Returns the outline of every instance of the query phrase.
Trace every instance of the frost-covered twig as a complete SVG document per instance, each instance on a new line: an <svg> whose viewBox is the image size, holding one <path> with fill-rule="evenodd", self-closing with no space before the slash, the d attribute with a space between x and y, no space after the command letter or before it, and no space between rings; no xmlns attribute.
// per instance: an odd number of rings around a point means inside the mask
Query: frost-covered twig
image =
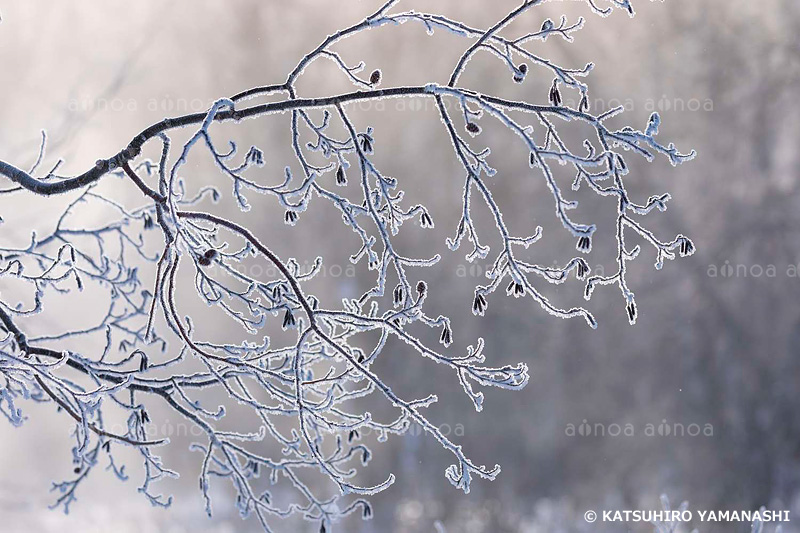
<svg viewBox="0 0 800 533"><path fill-rule="evenodd" d="M640 220L655 208L663 212L670 195L663 193L638 203L630 198L623 181L629 170L621 150L651 159L660 154L676 165L694 157L656 139L661 118L655 113L643 129L611 129L607 124L621 109L594 115L589 108L587 77L593 65L568 69L532 52L533 45L554 36L569 42L585 21L546 21L519 36L507 35L510 24L543 2L528 0L483 30L438 14L394 10L399 1L391 0L360 22L331 35L297 64L283 83L256 87L215 102L207 112L165 119L145 129L115 155L77 176L33 175L44 158L44 144L30 172L0 160L0 174L16 184L2 193L51 195L77 191L48 236L33 235L27 248L0 247L0 276L30 288L30 299L17 303L0 297L0 411L14 426L25 422L20 400L50 401L75 421L75 478L53 485L62 494L56 503L68 511L81 483L105 455L109 468L123 481L129 475L113 460L116 446L132 446L141 454L144 476L140 490L154 506L168 506L172 499L153 492L154 482L175 474L154 453L170 439L151 438L153 401L199 430L204 439L191 447L202 455L199 487L211 515L210 479L225 478L233 485L242 517L253 513L268 532L270 519L299 514L328 532L336 520L358 510L367 519L373 513L365 497L391 486L394 475L371 487L356 483L357 463L368 464L372 452L359 438L369 430L382 441L417 424L454 456L445 474L452 484L468 493L473 476L494 480L501 468L478 465L427 417L424 410L438 400L435 394L413 400L400 397L373 366L391 337L402 341L410 351L453 370L477 411L483 408L482 386L518 390L529 382L526 364L490 366L480 338L462 354L451 351L454 333L449 317L427 315L425 301L433 289L419 276L441 256L418 258L397 246L394 237L411 219L433 228L434 216L424 205L406 203L399 178L387 176L373 155L383 149L378 131L351 118L349 104L383 98L432 98L464 174L461 217L447 246L456 251L465 237L473 244L467 260L490 257L471 212L475 198L488 206L501 242L484 285L476 287L472 311L483 316L491 295L502 285L514 297L529 296L545 311L562 318L582 317L594 328L598 322L586 308L563 308L543 295L541 283L562 284L574 271L588 300L596 286L617 283L632 324L638 312L626 279L626 266L641 250L626 248L626 231L633 231L655 248L657 268L677 254L691 255L694 245L682 234L666 242ZM521 162L547 185L559 224L576 240L579 253L590 253L597 226L570 214L579 206L562 186L555 162L574 171L573 191L585 184L600 196L616 196L617 273L591 277L586 259L574 257L561 266L528 263L514 253L534 245L544 234L540 226L523 235L512 234L492 193L495 174L490 149L478 145L482 122L491 119L517 135ZM375 280L359 298L331 304L308 292L309 282L322 268L323 258L316 258L310 271L302 271L296 259L282 258L250 228L198 207L207 199L218 202L223 195L217 187L193 188L187 157L200 150L209 154L242 212L251 209L247 194L258 193L274 198L283 222L292 227L314 201L330 201L355 236L351 263L366 263ZM440 28L468 41L447 83L381 88L382 70L360 75L365 65L334 50L336 43L363 30L419 22L431 33ZM234 142L220 146L214 136L214 123L291 112L290 136L295 160L277 181L263 176L264 152L254 145L243 153ZM509 68L513 82L522 83L534 67L554 78L548 95L537 102L511 100L458 84L473 55L488 52ZM107 294L106 306L95 322L63 331L39 331L34 320L52 293L71 295L90 286ZM192 273L196 295L261 341L212 341L199 332L179 288L180 273ZM318 58L331 61L358 90L320 98L300 98L295 83ZM101 178L125 180L142 194L143 205L132 209L95 190ZM86 204L100 204L115 214L96 227L72 227L73 215ZM558 129L577 122L594 132L579 154L568 149ZM380 422L353 400L375 395L397 411L393 419ZM225 423L229 410L247 409L259 423L232 431ZM310 470L331 481L338 495L326 498L304 482ZM236 267L247 261L264 261L276 277L259 280ZM431 347L409 332L415 322L438 331L441 348ZM606 8L587 0L588 9L605 16L614 6L633 13L628 0L608 0ZM282 345L265 333L272 317L293 339ZM192 128L190 138L175 153L171 138L179 128ZM159 161L140 158L145 143L161 143ZM260 478L263 473L277 490L293 493L294 499L274 498ZM216 408L205 403L211 392L221 392L231 401ZM580 102L575 109L563 105L563 91L576 91ZM246 106L243 102L278 93L276 101ZM357 194L342 186L357 181ZM253 443L272 441L275 449Z"/></svg>

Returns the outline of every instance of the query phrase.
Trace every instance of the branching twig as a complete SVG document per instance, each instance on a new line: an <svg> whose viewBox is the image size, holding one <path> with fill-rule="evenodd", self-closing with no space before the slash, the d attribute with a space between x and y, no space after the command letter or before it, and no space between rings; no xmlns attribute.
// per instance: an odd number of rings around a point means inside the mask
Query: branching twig
<svg viewBox="0 0 800 533"><path fill-rule="evenodd" d="M455 457L444 473L453 485L469 492L473 475L493 480L501 468L477 465L424 414L438 398L402 399L373 366L391 337L402 341L410 351L453 370L477 411L483 408L482 386L518 390L528 383L527 365L488 367L481 338L463 354L451 354L454 333L448 316L427 316L425 302L432 289L416 273L440 259L408 256L393 240L405 222L416 219L423 228L434 227L433 215L425 206L406 204L399 179L387 176L373 157L382 147L374 128L361 126L347 110L350 104L384 98L432 98L464 174L461 216L448 247L456 251L465 237L474 245L466 259L488 258L490 253L471 214L474 200L487 205L501 241L484 285L476 287L472 312L484 315L490 295L505 285L507 296L529 296L544 310L560 318L582 317L594 328L596 317L583 307L562 308L545 297L539 285L566 283L574 271L588 301L597 285L618 284L631 324L639 314L626 275L627 266L641 251L626 248L626 232L632 231L655 249L657 269L668 259L693 254L694 244L683 235L664 241L641 218L665 207L670 195L662 193L638 202L630 198L624 180L629 171L620 149L650 159L663 154L674 166L694 157L656 140L661 118L655 113L642 130L607 126L623 109L592 114L585 79L593 65L567 69L530 51L533 44L555 35L569 42L585 23L545 20L537 30L509 36L509 25L543 2L527 0L485 30L436 13L394 12L398 0L389 0L367 18L328 37L293 68L283 83L252 88L215 102L206 112L167 118L141 131L118 153L76 176L33 175L45 158L45 141L30 172L0 160L0 175L17 184L2 193L49 195L78 191L47 236L33 235L27 248L0 247L0 277L16 279L30 289L31 298L23 303L0 299L0 410L15 426L25 422L18 400L52 401L74 421L76 478L54 485L62 493L55 504L67 508L102 453L120 480L128 477L114 461L111 444L133 446L141 456L145 477L139 489L153 505L168 506L172 499L152 492L155 481L174 474L150 450L168 439L149 437L155 427L145 399L155 398L204 437L191 448L203 453L199 486L211 515L210 480L223 477L232 483L241 515L254 514L267 532L269 519L298 514L329 531L334 521L359 510L366 519L373 514L368 502L351 494L370 495L390 487L395 476L368 488L355 483L357 460L366 466L372 453L359 439L366 430L377 433L380 442L417 424ZM561 187L556 162L574 171L573 191L584 183L598 195L616 197L616 274L593 276L583 257L571 257L561 267L523 262L514 252L535 244L544 234L540 226L521 236L510 232L494 194L490 148L476 146L483 120L496 121L519 138L520 157L547 186L557 220L576 241L577 251L590 254L597 226L570 213L579 205ZM333 204L356 237L351 263L363 262L377 277L361 297L330 307L310 292L308 283L323 267L322 257L304 272L296 260L280 258L252 229L196 206L207 199L217 202L222 196L216 187L193 188L187 161L191 151L207 151L242 211L251 208L245 194L252 190L275 199L284 223L294 225L315 197ZM361 77L363 66L333 49L339 41L368 29L407 23L423 24L430 34L439 28L469 40L447 83L379 88L382 71ZM265 184L255 169L264 165L264 152L254 145L243 156L234 142L220 149L212 134L215 123L291 112L291 143L300 177L287 165L281 184ZM485 50L510 69L512 80L522 84L530 68L539 68L554 80L542 102L515 101L458 84L473 55ZM36 316L51 293L70 294L88 285L109 295L101 319L64 331L37 332ZM197 296L263 341L222 342L205 339L186 308L178 279L191 271ZM319 57L333 62L359 90L320 98L303 98L297 94L296 81ZM233 432L218 425L231 406L204 406L211 391L222 392L233 404L254 414L259 427ZM103 176L122 177L142 193L145 204L133 209L93 189ZM75 211L97 202L115 214L95 227L73 227ZM379 421L353 401L375 393L396 411L394 420ZM593 133L584 143L585 153L570 151L558 129L577 122ZM339 489L339 497L324 499L304 481L306 469L317 472ZM237 269L248 257L264 258L274 276L263 280ZM414 322L438 330L442 349L435 349L409 333ZM295 338L280 346L264 332L272 316ZM175 156L168 136L190 126L194 131ZM140 157L150 140L160 141L161 158L154 162ZM61 342L78 339L85 348L77 352L58 350ZM563 91L575 91L580 102L575 109L563 105ZM277 101L238 107L247 100L279 94ZM359 182L355 197L340 191L350 178ZM164 241L157 254L149 247L151 230ZM633 13L629 0L608 0L607 4ZM126 416L126 428L119 432L106 419ZM268 473L271 490L283 492L278 501L258 479ZM249 444L271 438L279 452ZM604 16L612 10L586 0L589 9ZM361 347L371 331L380 336L368 350Z"/></svg>

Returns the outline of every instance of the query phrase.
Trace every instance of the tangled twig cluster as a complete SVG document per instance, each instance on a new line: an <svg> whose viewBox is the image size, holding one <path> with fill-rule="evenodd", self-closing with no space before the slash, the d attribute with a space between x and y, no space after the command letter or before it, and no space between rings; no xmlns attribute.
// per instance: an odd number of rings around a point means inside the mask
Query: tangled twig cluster
<svg viewBox="0 0 800 533"><path fill-rule="evenodd" d="M177 474L166 468L155 452L169 440L148 440L147 425L153 423L143 398L155 398L201 430L205 440L192 446L203 455L199 485L211 515L210 479L227 478L235 489L242 516L254 513L267 531L269 518L299 514L328 530L336 519L356 511L371 517L369 502L355 495L371 495L392 485L393 475L375 486L356 485L354 462L368 463L370 452L359 436L368 429L384 440L389 434L402 434L415 422L454 455L454 464L445 470L450 483L467 492L474 476L493 480L501 468L477 465L422 413L436 398L401 399L372 367L390 338L402 340L410 350L454 370L477 411L483 407L479 386L519 390L528 382L527 365L488 367L481 338L463 356L445 353L454 336L448 317L426 315L424 304L430 288L413 273L440 259L407 257L392 244L403 223L416 218L423 227L433 227L433 217L424 205L406 205L398 180L382 173L372 155L381 146L372 129L353 122L347 104L384 98L433 98L464 174L463 211L448 248L457 250L465 237L473 244L467 260L489 257L470 212L474 194L488 206L502 241L484 285L476 287L472 311L483 316L492 293L505 284L507 295L528 296L549 313L562 318L582 317L594 328L597 320L584 308L563 309L550 302L535 285L537 279L559 285L573 273L584 282L587 301L597 285L619 285L631 324L637 315L634 297L626 282L626 266L640 251L625 247L625 230L632 230L656 248L658 269L665 259L691 254L694 247L684 235L663 243L637 217L666 208L667 193L637 204L628 197L623 180L629 170L619 149L652 159L661 153L676 165L694 157L656 140L660 119L655 113L644 129L608 129L606 122L623 111L620 107L595 116L589 109L588 87L582 80L593 68L566 69L528 50L532 43L556 37L570 42L585 21L544 21L540 30L514 38L503 35L509 24L543 0L528 0L488 29L478 29L438 14L393 11L399 0L392 0L359 23L331 35L299 62L282 84L254 88L215 102L207 112L164 119L141 132L119 153L77 176L35 175L44 153L44 137L38 163L27 172L0 160L0 174L16 184L2 193L49 195L78 192L47 237L34 235L26 249L0 248L0 277L25 283L34 294L31 306L0 299L0 320L6 334L0 342L0 410L15 426L25 422L19 400L51 401L75 421L75 478L56 484L59 505L68 510L82 481L104 459L122 480L128 475L113 459L116 446L131 446L141 454L145 475L140 490L154 505L168 506L172 500L152 491L154 481ZM528 237L511 234L492 195L490 151L473 147L471 138L481 134L480 120L494 119L517 134L533 173L542 175L552 194L558 220L576 239L578 252L590 253L595 225L574 222L567 213L578 204L565 198L550 163L554 162L574 168L573 191L585 184L599 195L617 197L617 272L609 276L590 276L587 261L577 256L562 267L542 266L517 259L514 250L534 244L543 234L539 226ZM211 186L191 191L190 171L184 166L192 151L208 151L223 177L231 181L233 197L243 212L250 208L245 191L255 191L278 200L284 222L293 226L314 197L331 202L360 242L350 261L365 262L376 275L375 284L360 297L331 308L307 291L307 283L322 267L319 257L310 272L302 272L296 261L281 259L248 228L212 213L195 210L204 199L219 200L220 192ZM368 29L407 23L422 23L429 33L443 29L473 42L458 60L447 84L380 88L381 70L362 77L363 63L351 68L333 47L338 41ZM211 134L214 123L291 112L291 141L300 177L287 166L281 184L265 186L256 169L264 164L264 153L254 145L242 157L235 143L221 150ZM176 298L178 270L193 272L197 294L252 334L260 334L271 316L297 335L290 344L275 347L265 335L262 342L219 343L203 339ZM100 322L84 329L37 336L26 335L19 325L42 309L51 292L72 294L90 284L106 291L108 306ZM547 103L512 101L458 85L471 57L487 51L507 65L515 82L521 83L534 67L554 76ZM323 98L301 98L294 85L305 69L318 59L330 59L359 90ZM226 409L208 410L197 396L215 388L260 418L260 426L249 433L219 429ZM132 210L94 190L105 175L129 180L144 195L145 205ZM86 203L102 203L117 215L95 229L70 227L70 215ZM560 122L579 122L592 128L597 139L584 141L585 154L571 153L555 126ZM373 394L384 397L397 411L396 419L381 423L352 401ZM338 486L339 498L317 496L298 474L306 470L318 471ZM274 483L288 483L296 492L296 502L280 507L258 479L263 473ZM265 282L234 267L251 257L268 262L279 275ZM98 353L59 348L60 342L105 334L105 348ZM427 345L408 332L410 323L441 329L441 350ZM610 0L608 9L586 0L590 10L605 16L615 7L634 13L628 0ZM169 133L179 128L197 128L177 152L172 147ZM145 143L160 143L161 157L156 162L139 157ZM354 339L375 331L379 340L369 352L358 348ZM160 252L152 256L145 247L152 231L164 239ZM155 280L143 280L136 263L155 262ZM336 191L350 179L360 184L357 199ZM271 456L252 443L272 438L280 452ZM562 91L576 91L580 102L576 109L563 105ZM520 122L520 117L533 118L544 133L544 142L534 140L534 127ZM243 102L267 95L284 95L284 99L248 106ZM123 413L125 431L111 431L108 419ZM188 373L180 369L187 359L198 360L204 370ZM326 161L321 166L310 162L312 152ZM389 291L393 304L387 308L380 299ZM302 145L305 130L316 140Z"/></svg>

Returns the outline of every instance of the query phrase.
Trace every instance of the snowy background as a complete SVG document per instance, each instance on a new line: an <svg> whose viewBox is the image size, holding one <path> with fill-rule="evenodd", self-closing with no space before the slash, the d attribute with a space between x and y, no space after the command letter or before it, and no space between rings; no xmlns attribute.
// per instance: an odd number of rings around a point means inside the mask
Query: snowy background
<svg viewBox="0 0 800 533"><path fill-rule="evenodd" d="M373 482L391 470L399 476L395 486L373 499L376 517L370 522L352 521L343 531L431 532L437 520L454 532L621 531L625 528L584 523L586 509L659 509L659 494L689 501L692 509L789 509L800 523L800 356L800 236L800 105L800 5L794 0L669 0L664 3L639 1L635 20L619 12L606 20L590 14L582 2L550 2L529 12L516 27L536 29L546 17L585 15L588 23L571 45L552 38L540 50L565 66L597 65L589 80L594 108L626 105L620 124L643 125L653 110L661 111L663 137L700 154L695 161L673 170L667 162L633 163L629 184L633 194L673 193L669 211L651 217L650 226L666 238L682 232L692 237L699 252L654 271L648 249L631 267L630 281L641 313L637 326L630 327L616 289L599 289L588 307L601 321L595 332L579 320L563 321L545 314L530 301L495 297L485 319L470 315L472 289L483 273L458 253L443 252L443 261L424 275L434 289L432 306L451 316L458 347L484 336L493 362L528 362L533 379L522 393L488 391L484 413L476 413L452 374L400 351L386 369L398 389L413 395L436 392L441 399L431 418L448 427L478 463L501 464L503 472L495 483L477 481L468 497L453 489L442 474L450 459L436 443L414 431L375 448L375 460L363 475ZM287 72L325 36L373 11L377 2L329 0L105 2L58 3L32 0L0 4L0 158L25 166L35 159L41 128L50 134L49 159L65 158L64 173L77 172L114 153L144 127L167 116L205 109L212 100L253 86L283 81ZM170 512L149 507L132 482L121 484L110 475L95 475L82 490L70 516L47 510L50 482L70 473L68 423L47 405L30 409L31 422L19 430L0 424L0 512L3 531L192 532L258 531L256 522L241 522L220 488L212 521L204 517L196 480L199 458L179 443L164 456L184 477L162 488L177 498ZM374 125L377 140L394 148L382 161L389 174L403 179L409 195L429 206L437 221L435 233L400 232L397 243L423 257L440 250L458 219L461 174L433 107L419 102L404 108L392 103L359 111L357 120ZM441 33L429 38L421 27L408 25L362 33L337 47L346 57L383 70L384 86L446 80L466 41ZM284 255L306 260L321 254L344 266L352 242L334 210L310 210L293 229L283 225L281 209L251 211L252 227ZM499 177L493 190L514 228L557 227L545 186L520 168ZM511 98L546 101L534 79L515 86L506 68L485 54L472 61L462 83ZM266 172L279 172L291 159L285 117L244 122L237 133L266 149ZM479 27L493 22L516 5L517 1L406 1L404 8L444 12ZM2 237L26 240L29 229L47 225L61 199L2 204L3 215L25 231ZM322 63L308 72L298 88L306 97L352 90L335 68ZM549 262L573 255L574 243L554 232L535 247ZM326 295L340 297L358 293L359 279L344 273L324 280ZM610 204L582 203L582 214L608 233ZM568 284L548 293L565 305L581 302L581 286ZM609 268L612 249L599 238L589 264ZM748 525L697 525L701 531L749 531ZM697 436L674 434L694 424L703 430ZM93 303L76 301L75 309L83 313ZM793 521L783 532L800 531Z"/></svg>

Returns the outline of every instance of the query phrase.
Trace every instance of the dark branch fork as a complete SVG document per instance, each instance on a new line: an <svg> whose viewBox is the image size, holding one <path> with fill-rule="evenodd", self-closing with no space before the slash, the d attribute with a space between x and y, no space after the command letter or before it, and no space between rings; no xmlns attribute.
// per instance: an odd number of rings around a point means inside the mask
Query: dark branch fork
<svg viewBox="0 0 800 533"><path fill-rule="evenodd" d="M341 494L371 495L390 486L395 476L368 488L354 484L353 458L369 459L370 450L359 441L360 431L375 431L382 439L418 424L456 458L445 474L453 485L469 492L472 475L494 480L501 468L477 465L421 412L438 398L402 399L372 366L390 337L400 339L411 351L453 370L477 411L482 409L483 395L474 385L519 390L528 383L527 365L487 367L482 338L463 355L442 354L410 334L407 325L417 322L441 330L440 342L446 350L454 339L449 317L426 315L424 304L430 289L424 281L413 282L414 269L433 265L440 257L421 259L405 256L392 241L403 222L416 218L424 229L434 222L424 205L405 206L397 179L383 175L372 156L376 143L371 127L361 131L348 114L348 104L384 98L432 98L465 176L461 219L447 246L457 250L465 236L474 245L468 261L489 255L471 216L472 193L488 207L503 243L482 286L476 286L472 313L484 315L489 296L507 281L507 295L528 296L547 312L561 318L582 317L594 328L597 320L584 308L561 309L542 294L534 280L563 284L572 272L584 282L587 301L597 285L618 284L630 322L635 323L638 309L625 279L626 266L640 251L625 247L625 230L632 230L656 249L658 269L666 259L692 254L694 245L683 235L664 243L634 217L665 209L669 194L654 195L640 205L631 200L623 184L628 168L616 147L651 159L660 153L676 165L694 157L655 140L661 118L654 113L644 130L606 128L606 121L622 112L621 107L595 116L588 109L588 86L580 81L592 68L566 69L532 53L525 45L552 37L567 39L584 24L545 20L540 30L514 38L503 36L509 25L543 0L526 0L484 31L435 13L391 12L399 0L389 0L363 21L330 35L291 71L284 83L252 88L216 102L209 111L164 119L142 130L125 148L79 175L34 177L44 155L44 139L36 164L28 171L0 160L0 175L18 185L0 194L32 193L45 196L76 192L51 234L22 249L0 247L0 276L15 276L34 289L33 307L25 308L0 300L0 329L8 333L0 342L0 412L16 425L24 421L16 399L51 400L75 421L77 478L53 485L63 494L56 503L67 509L101 451L107 452L111 468L122 479L127 478L112 460L111 443L135 447L141 455L146 476L140 490L154 505L168 506L171 500L151 493L151 483L176 474L164 468L152 449L169 441L149 438L150 414L141 398L154 397L202 431L208 442L192 446L203 454L200 488L211 515L210 477L229 478L243 516L254 512L266 532L271 530L266 519L298 513L328 531L334 521L359 509L366 519L373 513L367 501L359 498L337 509L333 499L321 499L297 474L304 469L316 470L335 484ZM578 204L566 199L550 163L554 160L575 170L574 191L584 183L599 195L617 197L617 274L591 277L585 259L575 256L562 267L531 264L517 258L514 250L534 244L543 235L540 227L527 237L512 234L493 195L488 149L476 150L460 131L460 120L471 137L479 136L485 116L500 123L518 136L533 173L542 174L555 204L556 217L577 242L578 252L589 253L596 226L574 222L567 213ZM190 198L182 166L196 146L205 146L223 176L233 182L233 195L242 211L250 208L243 191L252 190L277 198L287 224L293 225L314 196L332 202L361 243L351 262L365 261L378 279L360 298L343 301L342 308L327 308L303 287L320 269L321 257L304 273L294 259L282 260L248 228L215 214L192 209L204 197L217 201L220 192L208 186ZM377 88L383 76L378 69L363 79L331 46L366 29L415 22L474 40L458 60L447 84ZM289 166L282 184L268 187L244 175L249 168L263 165L263 152L252 146L238 166L231 163L238 150L218 151L209 129L214 124L276 114L291 113L291 144L303 177L294 180ZM262 343L217 343L201 339L190 316L181 315L177 288L178 270L193 269L197 294L252 334L260 332L269 316L283 315L283 330L297 331L297 340L276 348L267 337ZM17 326L41 309L45 291L69 292L89 282L106 288L111 300L100 324L53 335L28 336ZM486 51L508 67L515 82L523 82L530 63L554 75L548 105L510 100L457 85L472 56ZM332 60L359 90L320 98L299 98L294 83L315 60ZM208 409L192 395L216 387L257 416L261 425L256 433L224 432L214 424L227 413ZM125 176L149 201L134 211L93 190L105 175ZM95 228L67 228L71 212L84 202L98 202L116 211L118 218ZM585 141L586 155L569 151L557 130L556 121L589 124L597 138ZM268 470L273 483L284 478L301 502L278 508L269 493L255 491L260 470ZM67 338L85 338L106 332L105 348L97 358L49 347ZM353 400L376 392L400 413L386 423L355 407ZM235 268L249 255L263 258L275 269L276 277L265 282ZM336 185L345 185L351 158L357 161L359 199L353 201L325 183L325 176L335 176ZM153 257L146 251L143 233L130 230L135 220L163 234L163 249ZM245 443L271 437L284 452L279 460L254 452ZM176 159L172 157L169 133L187 127L197 128ZM156 263L154 281L143 284L131 258ZM585 0L590 9L605 16L614 6L633 13L629 0L607 0L609 9ZM123 431L111 430L103 414L113 409L128 415ZM374 330L381 336L368 354L350 340ZM146 142L161 141L160 161L139 160ZM204 370L180 374L178 365L188 356L197 358ZM562 86L581 95L576 110L562 104ZM280 92L284 99L245 107L245 100ZM539 142L519 117L538 122L546 140ZM168 339L177 339L180 350L164 361L155 352L168 350ZM342 126L346 136L340 140L327 130L333 120ZM297 422L288 433L274 422L279 416ZM329 162L314 167L307 154L317 151ZM244 244L239 250L219 235L222 229ZM300 129L307 127L314 141L301 146ZM64 366L83 378L79 384L59 369ZM392 297L392 308L380 305L387 288ZM99 252L81 245L81 239L93 241Z"/></svg>

